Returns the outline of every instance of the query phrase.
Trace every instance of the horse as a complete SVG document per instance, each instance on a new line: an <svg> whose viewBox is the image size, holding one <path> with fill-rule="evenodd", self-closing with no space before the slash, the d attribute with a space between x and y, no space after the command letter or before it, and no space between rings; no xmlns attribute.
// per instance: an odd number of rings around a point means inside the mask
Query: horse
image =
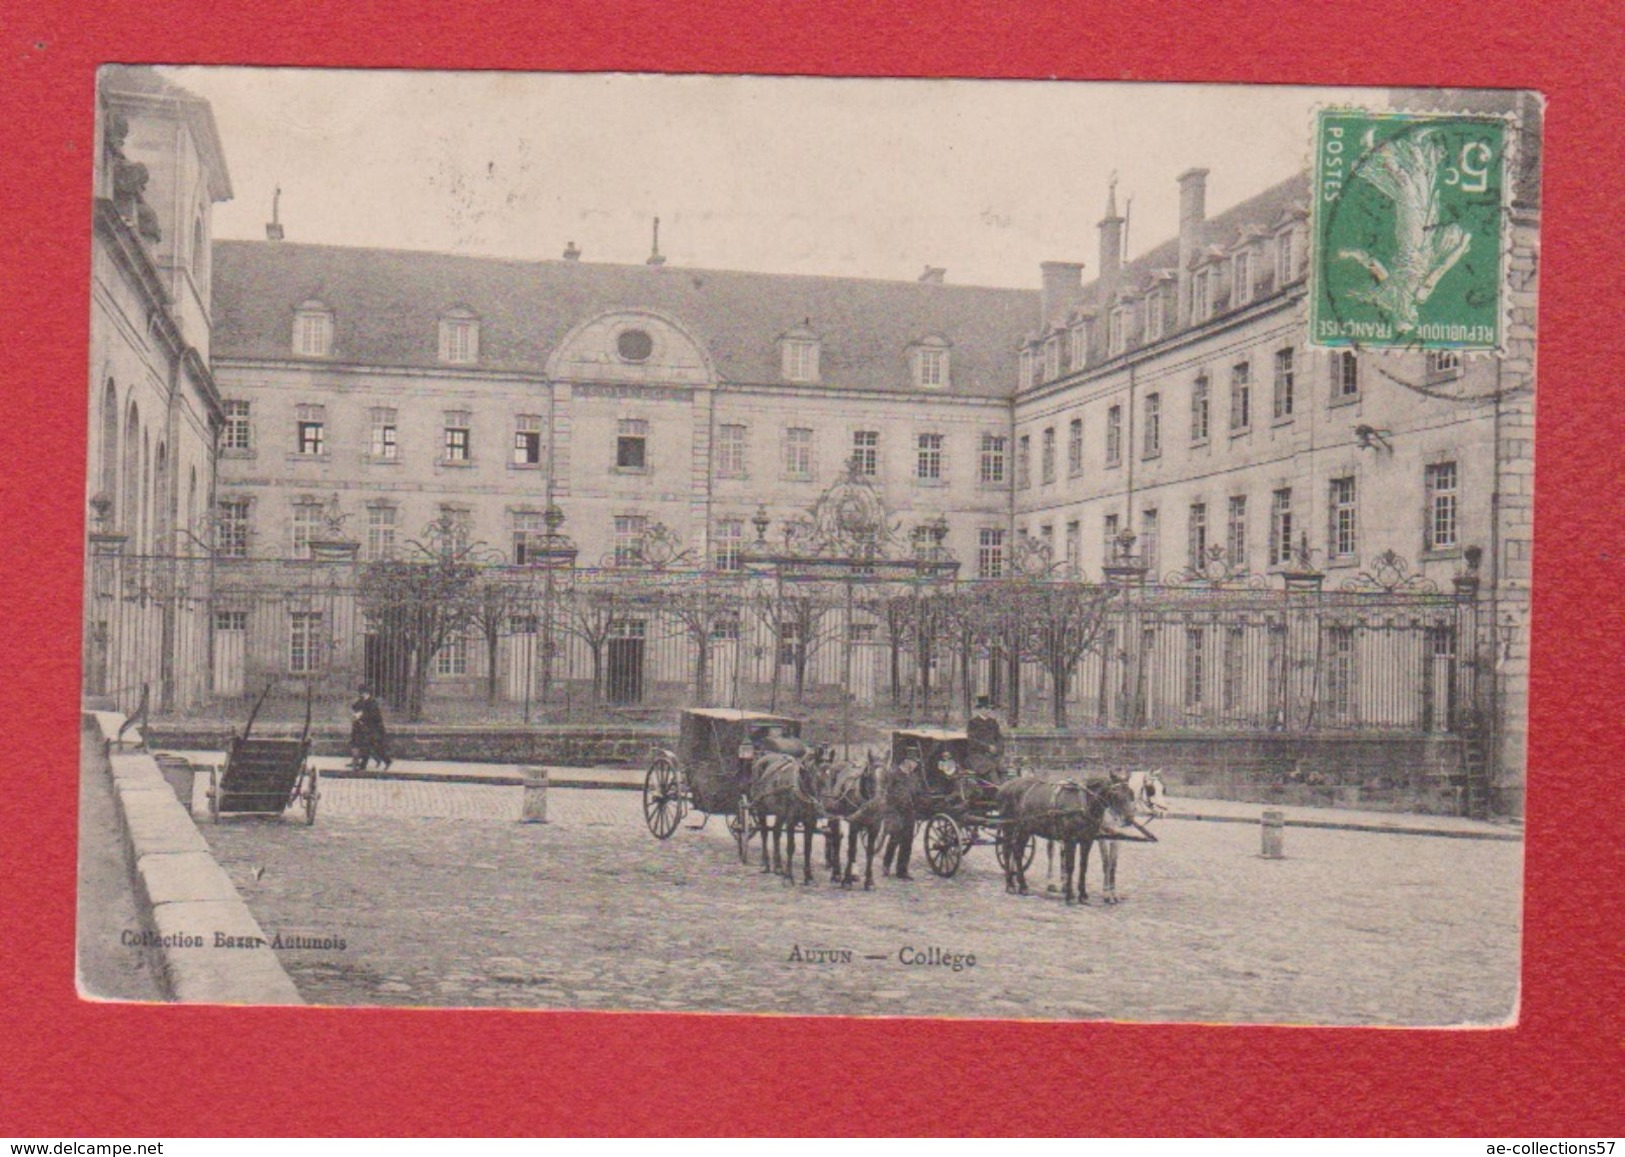
<svg viewBox="0 0 1625 1157"><path fill-rule="evenodd" d="M849 764L834 770L824 782L825 792L820 801L831 818L826 840L832 880L849 889L855 882L854 864L860 835L864 841L866 859L864 889L873 889L873 865L876 852L883 840L905 823L911 826L918 765L911 759L894 768L870 751L863 767ZM840 867L841 820L845 820L848 828L845 868Z"/></svg>
<svg viewBox="0 0 1625 1157"><path fill-rule="evenodd" d="M748 798L750 811L756 820L763 850L763 873L782 874L793 884L796 828L801 827L805 833L803 884L812 884L811 862L812 836L824 814L819 802L820 778L828 758L825 750L821 749L804 758L778 753L765 754L753 763ZM771 862L769 857L768 818L774 819ZM787 833L787 844L781 868L780 850L782 833Z"/></svg>
<svg viewBox="0 0 1625 1157"><path fill-rule="evenodd" d="M1125 777L1115 776L1080 783L1074 780L1048 781L1026 776L1008 781L998 788L997 808L1005 820L998 835L1004 847L1006 890L1025 895L1028 890L1022 863L1027 841L1035 836L1062 843L1063 894L1067 903L1087 902L1083 869L1090 848L1110 816L1120 827L1132 823L1135 813L1134 794ZM1078 888L1075 902L1071 877L1075 863L1078 867Z"/></svg>
<svg viewBox="0 0 1625 1157"><path fill-rule="evenodd" d="M1166 787L1159 769L1150 771L1138 770L1127 774L1126 781L1134 794L1136 811L1146 813L1149 822L1167 813ZM1116 873L1119 851L1119 840L1106 838L1098 840L1101 854L1103 882L1103 899L1109 906L1118 903L1123 899L1116 891ZM1055 844L1050 840L1047 844L1046 882L1053 880L1055 869ZM1054 883L1047 883L1047 891L1054 892L1059 890Z"/></svg>

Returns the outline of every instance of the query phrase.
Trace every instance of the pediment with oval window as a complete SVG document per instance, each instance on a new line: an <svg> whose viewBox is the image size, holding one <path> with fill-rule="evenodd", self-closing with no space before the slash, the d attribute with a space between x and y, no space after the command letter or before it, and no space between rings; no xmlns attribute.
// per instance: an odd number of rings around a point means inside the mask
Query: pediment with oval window
<svg viewBox="0 0 1625 1157"><path fill-rule="evenodd" d="M568 334L548 360L548 376L558 380L707 387L716 385L716 369L702 343L675 319L649 311L615 311L584 321Z"/></svg>

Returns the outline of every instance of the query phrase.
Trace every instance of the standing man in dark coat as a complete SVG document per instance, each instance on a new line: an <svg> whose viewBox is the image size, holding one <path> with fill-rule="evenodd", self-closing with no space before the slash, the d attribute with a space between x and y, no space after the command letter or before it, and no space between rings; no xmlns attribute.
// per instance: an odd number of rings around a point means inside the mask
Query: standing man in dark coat
<svg viewBox="0 0 1625 1157"><path fill-rule="evenodd" d="M368 685L362 685L358 690L359 698L351 705L352 719L352 770L365 770L369 760L375 759L385 769L391 766L393 761L388 749L388 739L381 708Z"/></svg>
<svg viewBox="0 0 1625 1157"><path fill-rule="evenodd" d="M967 770L979 778L995 782L1002 778L1004 747L1002 725L988 697L982 695L976 699L975 709L967 724Z"/></svg>

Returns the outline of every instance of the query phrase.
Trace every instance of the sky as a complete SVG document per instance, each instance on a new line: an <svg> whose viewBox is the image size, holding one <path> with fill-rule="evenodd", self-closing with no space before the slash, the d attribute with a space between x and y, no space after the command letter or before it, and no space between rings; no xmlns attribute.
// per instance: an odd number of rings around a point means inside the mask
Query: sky
<svg viewBox="0 0 1625 1157"><path fill-rule="evenodd" d="M661 218L660 250L675 266L898 279L916 279L927 265L945 267L950 283L1036 288L1044 260L1083 261L1093 271L1109 181L1116 174L1118 206L1130 214L1128 257L1143 252L1177 232L1177 175L1193 166L1210 169L1207 206L1210 216L1307 167L1312 109L1326 103L1386 104L1385 90L957 80L863 80L648 75L188 68L163 69L166 76L211 102L231 174L235 199L215 206L216 239L262 239L277 187L288 241L439 251L523 260L557 259L573 241L588 261L639 263L650 254L652 218Z"/></svg>

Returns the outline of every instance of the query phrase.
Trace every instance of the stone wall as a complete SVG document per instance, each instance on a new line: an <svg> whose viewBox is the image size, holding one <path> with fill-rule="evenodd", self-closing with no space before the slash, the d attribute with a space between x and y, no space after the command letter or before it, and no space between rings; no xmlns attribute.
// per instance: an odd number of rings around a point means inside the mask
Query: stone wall
<svg viewBox="0 0 1625 1157"><path fill-rule="evenodd" d="M646 763L651 747L675 744L675 728L627 726L604 728L557 727L545 728L509 728L406 726L390 728L391 751L395 759L462 762L588 767L609 764L638 765ZM200 723L153 724L147 728L148 744L154 748L174 750L223 750L229 745L232 728ZM324 757L349 755L349 729L318 727L312 729L313 753ZM298 735L299 726L287 723L255 727L255 735Z"/></svg>
<svg viewBox="0 0 1625 1157"><path fill-rule="evenodd" d="M1447 815L1463 814L1465 787L1462 745L1455 737L1371 736L1339 737L1203 734L1171 736L1141 733L1101 734L1025 731L1012 737L1012 751L1041 767L1116 768L1161 768L1174 796L1279 804Z"/></svg>

